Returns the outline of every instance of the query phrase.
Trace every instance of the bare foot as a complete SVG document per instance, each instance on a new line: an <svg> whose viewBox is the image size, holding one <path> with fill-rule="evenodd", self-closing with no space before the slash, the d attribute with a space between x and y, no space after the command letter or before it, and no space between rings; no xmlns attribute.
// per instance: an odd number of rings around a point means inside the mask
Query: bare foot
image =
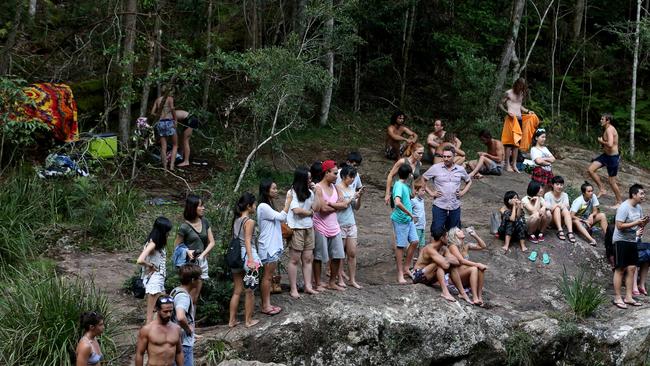
<svg viewBox="0 0 650 366"><path fill-rule="evenodd" d="M407 284L407 281L405 280L404 279L401 275L397 280L398 284L404 285L402 284Z"/></svg>
<svg viewBox="0 0 650 366"><path fill-rule="evenodd" d="M412 275L410 271L407 270L403 272L403 276L405 276L412 279Z"/></svg>
<svg viewBox="0 0 650 366"><path fill-rule="evenodd" d="M513 170L511 165L507 164L506 167L506 171L510 172L514 172L514 170Z"/></svg>
<svg viewBox="0 0 650 366"><path fill-rule="evenodd" d="M620 201L619 203L615 203L617 204L611 206L611 208L615 210L619 208L621 204Z"/></svg>
<svg viewBox="0 0 650 366"><path fill-rule="evenodd" d="M349 276L344 272L342 272L342 276L344 280L349 281Z"/></svg>
<svg viewBox="0 0 650 366"><path fill-rule="evenodd" d="M464 293L460 296L469 304L472 305L474 305L474 302L468 297L466 293L462 292Z"/></svg>
<svg viewBox="0 0 650 366"><path fill-rule="evenodd" d="M523 252L527 252L528 250L529 249L525 246L521 246L522 253Z"/></svg>
<svg viewBox="0 0 650 366"><path fill-rule="evenodd" d="M515 173L519 173L521 172L517 169L516 165L513 165L513 170Z"/></svg>
<svg viewBox="0 0 650 366"><path fill-rule="evenodd" d="M339 286L335 283L329 283L327 288L331 290L342 291L346 290L345 289L345 288Z"/></svg>
<svg viewBox="0 0 650 366"><path fill-rule="evenodd" d="M188 162L182 162L176 165L178 167L185 167L190 165L190 163Z"/></svg>
<svg viewBox="0 0 650 366"><path fill-rule="evenodd" d="M317 293L318 293L326 291L326 287L325 287L321 285L322 286L318 286L314 292Z"/></svg>
<svg viewBox="0 0 650 366"><path fill-rule="evenodd" d="M599 190L598 195L597 193L597 198L601 198L603 196L607 196L608 194L607 190L603 189L604 190Z"/></svg>
<svg viewBox="0 0 650 366"><path fill-rule="evenodd" d="M246 323L245 326L248 328L253 326L259 323L259 320L257 319L252 319L251 321Z"/></svg>
<svg viewBox="0 0 650 366"><path fill-rule="evenodd" d="M345 288L347 288L347 284L343 281L340 281L336 284L339 286Z"/></svg>
<svg viewBox="0 0 650 366"><path fill-rule="evenodd" d="M443 294L445 293L441 294L441 298L442 297L447 300L451 302L456 302L457 300L450 294Z"/></svg>
<svg viewBox="0 0 650 366"><path fill-rule="evenodd" d="M509 249L509 247L504 245L504 246L501 247L502 250L504 250L504 254L508 253Z"/></svg>
<svg viewBox="0 0 650 366"><path fill-rule="evenodd" d="M300 299L300 296L298 292L290 292L290 296L295 299Z"/></svg>
<svg viewBox="0 0 650 366"><path fill-rule="evenodd" d="M232 328L240 324L240 322L239 321L235 321L233 322L229 322L228 326L231 328Z"/></svg>
<svg viewBox="0 0 650 366"><path fill-rule="evenodd" d="M350 284L352 286L358 289L364 288L363 287L359 285L356 281L351 281Z"/></svg>
<svg viewBox="0 0 650 366"><path fill-rule="evenodd" d="M476 305L480 307L484 307L484 303L482 299L480 299L476 298L478 299L474 300L474 305Z"/></svg>
<svg viewBox="0 0 650 366"><path fill-rule="evenodd" d="M311 288L305 288L304 291L304 293L310 294L315 295L313 294L318 294L319 292Z"/></svg>

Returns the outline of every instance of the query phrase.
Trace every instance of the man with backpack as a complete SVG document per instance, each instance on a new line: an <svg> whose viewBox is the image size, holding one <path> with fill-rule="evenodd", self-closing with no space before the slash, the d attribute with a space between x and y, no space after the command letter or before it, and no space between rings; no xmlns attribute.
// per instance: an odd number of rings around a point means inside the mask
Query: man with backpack
<svg viewBox="0 0 650 366"><path fill-rule="evenodd" d="M201 280L202 270L199 265L193 263L184 265L179 268L179 275L181 286L174 288L169 295L173 298L175 312L171 320L180 326L182 330L181 335L185 366L193 366L193 348L195 340L194 328L195 326L195 306L190 295L191 291L198 287Z"/></svg>

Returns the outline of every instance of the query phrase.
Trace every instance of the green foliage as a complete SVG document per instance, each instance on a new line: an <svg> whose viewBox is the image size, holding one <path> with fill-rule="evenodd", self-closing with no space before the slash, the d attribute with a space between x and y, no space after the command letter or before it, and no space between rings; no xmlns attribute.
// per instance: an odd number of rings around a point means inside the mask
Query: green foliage
<svg viewBox="0 0 650 366"><path fill-rule="evenodd" d="M496 66L489 61L486 57L477 57L470 53L459 53L458 59L448 60L448 64L454 75L452 83L455 96L456 103L464 118L469 120L476 119L485 118L486 113L489 109L488 105L491 93L494 86Z"/></svg>
<svg viewBox="0 0 650 366"><path fill-rule="evenodd" d="M565 267L561 279L558 284L558 288L564 297L567 303L577 317L582 318L591 316L600 305L606 302L606 297L602 292L602 288L590 278L586 278L585 272L582 268L575 277L570 278Z"/></svg>
<svg viewBox="0 0 650 366"><path fill-rule="evenodd" d="M46 273L22 269L2 272L0 279L4 294L0 299L0 363L7 365L71 365L75 349L81 334L79 323L81 313L85 311L97 311L105 317L106 329L99 341L105 358L109 360L115 355L115 348L112 339L116 327L112 320L108 299L95 289L92 282L68 281L58 277L52 272Z"/></svg>
<svg viewBox="0 0 650 366"><path fill-rule="evenodd" d="M215 366L221 363L225 359L226 353L226 344L222 341L213 341L208 347L208 351L206 357L207 364L210 366Z"/></svg>
<svg viewBox="0 0 650 366"><path fill-rule="evenodd" d="M530 366L534 364L532 347L533 343L532 337L527 333L520 330L515 330L506 341L507 364L511 366Z"/></svg>

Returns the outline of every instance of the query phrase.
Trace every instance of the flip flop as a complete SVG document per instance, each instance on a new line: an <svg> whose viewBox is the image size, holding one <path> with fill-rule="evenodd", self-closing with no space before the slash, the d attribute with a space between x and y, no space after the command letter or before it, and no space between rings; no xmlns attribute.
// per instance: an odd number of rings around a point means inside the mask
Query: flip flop
<svg viewBox="0 0 650 366"><path fill-rule="evenodd" d="M639 288L639 292L644 295L647 296L648 294L646 289L644 288Z"/></svg>
<svg viewBox="0 0 650 366"><path fill-rule="evenodd" d="M626 304L625 306L625 303L613 301L612 303L617 307L620 309L626 309L628 308Z"/></svg>
<svg viewBox="0 0 650 366"><path fill-rule="evenodd" d="M635 301L630 302L626 301L624 301L625 304L630 305L637 307L639 307L643 305L642 303Z"/></svg>
<svg viewBox="0 0 650 366"><path fill-rule="evenodd" d="M530 261L535 262L537 258L538 255L536 251L532 251L529 257L528 258Z"/></svg>
<svg viewBox="0 0 650 366"><path fill-rule="evenodd" d="M547 253L543 253L542 259L542 263L546 265L550 264L550 257Z"/></svg>
<svg viewBox="0 0 650 366"><path fill-rule="evenodd" d="M272 307L271 311L267 312L263 311L260 312L263 314L271 316L275 315L281 312L282 310L282 308L281 307L273 306Z"/></svg>

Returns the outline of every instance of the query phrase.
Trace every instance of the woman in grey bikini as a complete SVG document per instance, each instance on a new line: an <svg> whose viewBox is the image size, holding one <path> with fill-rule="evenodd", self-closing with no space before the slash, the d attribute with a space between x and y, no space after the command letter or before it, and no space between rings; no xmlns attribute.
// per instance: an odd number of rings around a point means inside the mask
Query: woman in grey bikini
<svg viewBox="0 0 650 366"><path fill-rule="evenodd" d="M103 333L104 329L105 329L103 316L94 311L92 312L84 312L81 316L80 322L84 332L83 336L79 341L76 350L76 366L100 365L100 364L103 359L101 348L96 338Z"/></svg>

